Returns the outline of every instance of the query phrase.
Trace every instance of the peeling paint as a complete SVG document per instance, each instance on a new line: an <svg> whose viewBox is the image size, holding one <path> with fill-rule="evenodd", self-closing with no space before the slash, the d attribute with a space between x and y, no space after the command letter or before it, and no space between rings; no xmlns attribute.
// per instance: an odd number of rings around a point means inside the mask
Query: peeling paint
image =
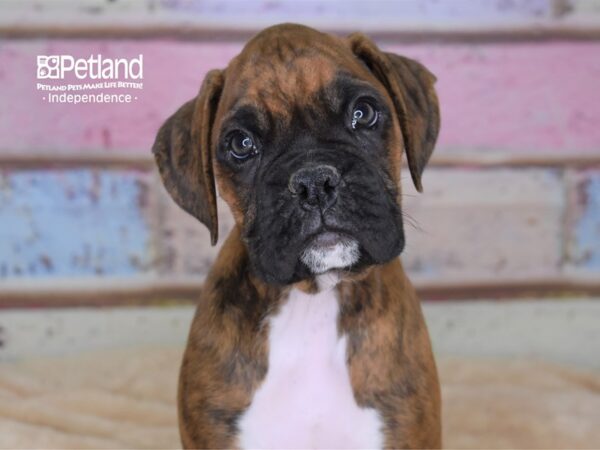
<svg viewBox="0 0 600 450"><path fill-rule="evenodd" d="M571 238L571 250L570 259L572 264L578 267L590 270L596 270L600 269L600 171L588 171L580 174L577 182L575 186L577 203L576 208L577 212L574 220Z"/></svg>
<svg viewBox="0 0 600 450"><path fill-rule="evenodd" d="M121 154L148 154L160 123L183 103L195 95L206 72L211 69L224 67L241 49L241 42L188 42L170 41L52 39L45 41L5 41L0 48L0 66L9 67L0 86L0 148L25 154L29 152L51 154L57 150L74 155L87 151L114 152ZM600 41L579 42L559 41L539 43L498 43L481 45L477 43L394 45L382 43L384 49L406 55L422 62L439 77L436 85L441 105L442 126L437 152L453 150L468 150L482 153L500 151L534 154L549 152L567 155L574 151L592 155L600 146L600 104L594 95L600 70ZM68 54L85 57L97 53L111 57L131 57L144 54L144 87L134 104L50 104L42 100L42 94L36 90L36 54Z"/></svg>
<svg viewBox="0 0 600 450"><path fill-rule="evenodd" d="M0 171L0 279L49 276L62 277L82 276L127 275L147 271L149 267L150 232L140 204L144 194L145 174L129 171L79 170L54 170Z"/></svg>
<svg viewBox="0 0 600 450"><path fill-rule="evenodd" d="M560 171L549 169L514 169L482 170L429 168L425 171L423 181L425 194L417 194L408 182L403 185L403 212L411 217L405 226L406 248L402 258L406 269L413 275L432 280L458 278L468 276L471 280L483 279L495 276L514 277L554 275L559 273L562 256L562 223L564 211L564 188ZM410 181L409 173L405 172L403 178Z"/></svg>

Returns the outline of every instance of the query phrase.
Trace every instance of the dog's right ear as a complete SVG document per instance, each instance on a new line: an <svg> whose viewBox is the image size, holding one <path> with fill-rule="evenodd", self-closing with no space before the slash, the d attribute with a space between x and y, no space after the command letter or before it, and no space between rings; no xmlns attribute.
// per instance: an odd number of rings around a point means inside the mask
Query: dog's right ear
<svg viewBox="0 0 600 450"><path fill-rule="evenodd" d="M196 98L186 103L165 122L159 130L152 149L163 182L168 192L178 205L206 225L210 232L212 245L216 244L218 237L218 225L215 183L212 164L211 131L224 81L223 74L221 70L212 70L206 76L199 93Z"/></svg>

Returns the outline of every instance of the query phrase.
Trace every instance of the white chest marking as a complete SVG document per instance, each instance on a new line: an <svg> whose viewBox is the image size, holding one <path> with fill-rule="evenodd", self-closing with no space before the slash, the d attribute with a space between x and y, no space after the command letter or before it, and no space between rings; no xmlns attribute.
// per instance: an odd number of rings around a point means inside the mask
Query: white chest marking
<svg viewBox="0 0 600 450"><path fill-rule="evenodd" d="M337 329L338 301L334 290L330 289L311 296L295 289L277 315L270 320L269 349L269 368L265 379L257 391L249 408L240 419L240 446L247 449L322 448L334 449L357 448L364 449L383 448L383 437L379 415L374 409L360 408L355 402L345 361L346 351L346 337L338 338Z"/></svg>

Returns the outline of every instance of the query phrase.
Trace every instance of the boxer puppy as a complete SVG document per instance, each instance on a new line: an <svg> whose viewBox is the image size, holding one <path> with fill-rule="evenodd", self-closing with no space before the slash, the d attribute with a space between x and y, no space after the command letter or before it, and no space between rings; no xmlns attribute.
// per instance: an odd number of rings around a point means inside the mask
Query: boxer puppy
<svg viewBox="0 0 600 450"><path fill-rule="evenodd" d="M433 75L417 61L382 51L362 33L341 39L300 25L285 24L268 28L253 38L224 70L209 71L196 98L183 105L159 130L153 150L164 184L175 201L209 228L213 245L217 242L216 182L236 221L207 277L195 315L181 369L178 399L181 440L185 448L432 448L441 446L439 385L428 334L418 300L398 258L404 246L400 185L401 157L405 152L414 185L421 191L421 175L433 149L439 129L439 113Z"/></svg>

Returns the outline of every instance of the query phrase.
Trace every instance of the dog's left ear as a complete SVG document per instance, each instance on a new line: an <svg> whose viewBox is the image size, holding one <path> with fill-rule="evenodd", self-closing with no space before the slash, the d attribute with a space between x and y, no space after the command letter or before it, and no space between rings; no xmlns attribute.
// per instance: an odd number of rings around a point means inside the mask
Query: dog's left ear
<svg viewBox="0 0 600 450"><path fill-rule="evenodd" d="M212 70L207 74L196 98L185 103L163 124L158 133L152 149L163 182L168 192L178 205L206 225L210 232L212 245L216 244L218 237L218 224L215 183L212 164L211 131L224 81L222 70Z"/></svg>
<svg viewBox="0 0 600 450"><path fill-rule="evenodd" d="M422 192L421 175L433 151L440 127L440 119L438 99L434 88L435 76L426 68L417 61L391 53L382 52L370 39L361 33L354 33L347 38L354 54L361 59L385 87L393 100L395 110L399 120L409 167L414 184L418 191Z"/></svg>

